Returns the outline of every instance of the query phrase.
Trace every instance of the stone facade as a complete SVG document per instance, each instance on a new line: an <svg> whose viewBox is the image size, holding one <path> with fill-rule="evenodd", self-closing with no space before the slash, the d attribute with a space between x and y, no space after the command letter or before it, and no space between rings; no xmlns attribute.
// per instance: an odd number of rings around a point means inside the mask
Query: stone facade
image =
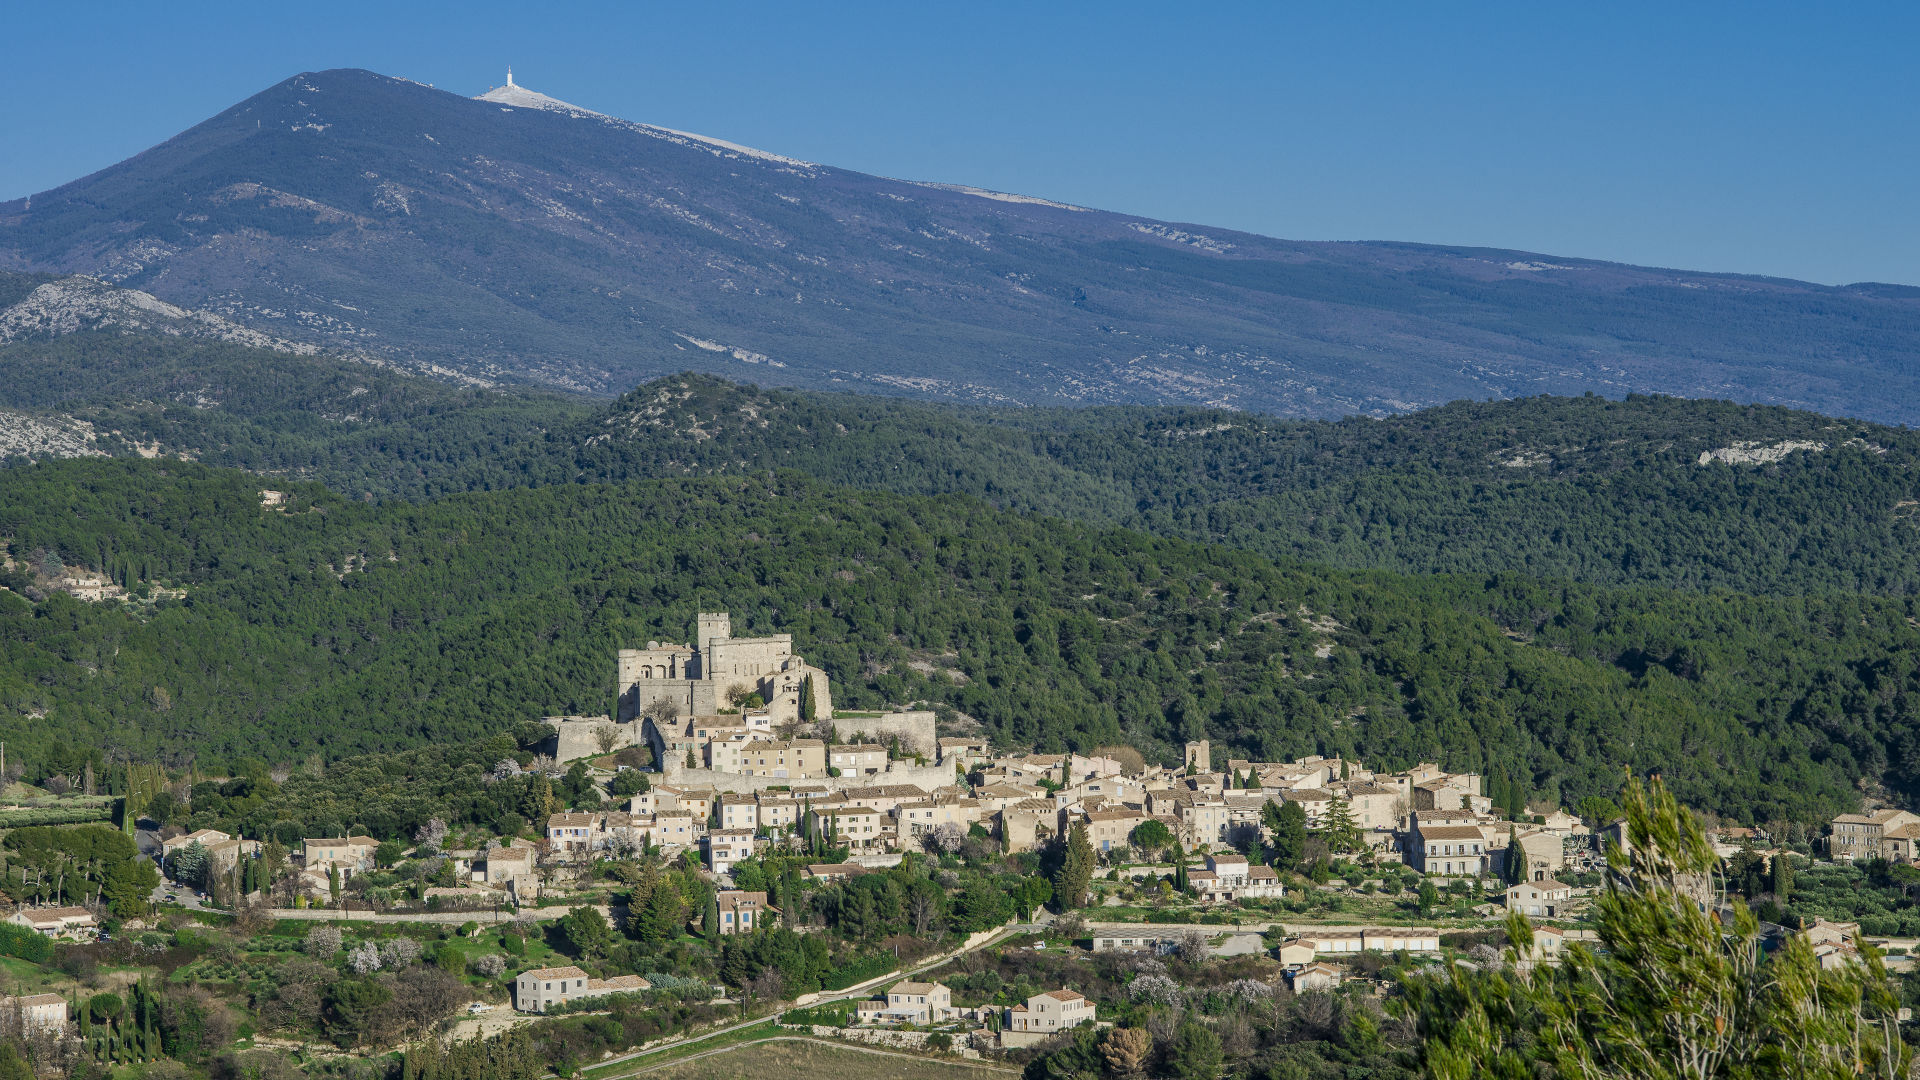
<svg viewBox="0 0 1920 1080"><path fill-rule="evenodd" d="M832 723L836 743L876 743L886 747L897 736L902 752L922 754L930 761L936 760L940 751L935 731L935 713L925 710L906 710L869 715L833 716ZM949 762L948 773L953 770Z"/></svg>
<svg viewBox="0 0 1920 1080"><path fill-rule="evenodd" d="M699 613L692 646L650 641L645 648L620 650L617 657L617 685L620 698L619 718L623 723L639 720L657 705L671 708L678 718L715 714L732 705L734 697L759 693L776 724L796 723L801 719L801 693L811 678L814 716L831 716L832 706L828 676L794 653L791 634L749 638L733 638L729 613Z"/></svg>

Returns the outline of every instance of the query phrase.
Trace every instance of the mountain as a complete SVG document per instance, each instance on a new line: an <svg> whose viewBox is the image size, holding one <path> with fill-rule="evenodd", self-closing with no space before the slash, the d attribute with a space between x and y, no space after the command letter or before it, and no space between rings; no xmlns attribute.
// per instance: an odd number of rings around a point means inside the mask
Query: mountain
<svg viewBox="0 0 1920 1080"><path fill-rule="evenodd" d="M999 404L1190 403L1301 416L1393 413L1465 398L1644 392L1768 402L1898 423L1920 418L1920 301L1910 289L1874 285L1833 288L1788 281L1635 267L1519 252L1381 243L1302 243L1092 210L1033 197L879 178L600 114L512 85L473 99L358 70L300 74L131 159L55 190L0 205L0 265L32 273L93 276L282 340L360 354L445 376L615 395L650 377L691 368L798 388L844 388Z"/></svg>

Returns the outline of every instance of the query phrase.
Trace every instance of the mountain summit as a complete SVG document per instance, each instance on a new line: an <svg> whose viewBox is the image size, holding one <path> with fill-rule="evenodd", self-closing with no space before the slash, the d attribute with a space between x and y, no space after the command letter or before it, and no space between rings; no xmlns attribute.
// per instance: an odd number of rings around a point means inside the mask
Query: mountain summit
<svg viewBox="0 0 1920 1080"><path fill-rule="evenodd" d="M1200 403L1297 415L1382 414L1465 397L1644 391L1778 403L1890 421L1920 421L1920 289L1846 287L1642 268L1516 252L1378 243L1302 243L1085 209L1044 198L865 175L574 106L511 81L474 99L356 69L299 74L133 158L54 190L0 205L0 267L92 276L271 335L443 374L612 394L659 373L696 368L759 382L1007 403Z"/></svg>

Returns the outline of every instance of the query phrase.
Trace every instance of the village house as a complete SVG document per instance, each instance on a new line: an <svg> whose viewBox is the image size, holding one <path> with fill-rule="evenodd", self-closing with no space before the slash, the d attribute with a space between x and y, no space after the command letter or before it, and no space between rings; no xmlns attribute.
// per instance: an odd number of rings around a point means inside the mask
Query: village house
<svg viewBox="0 0 1920 1080"><path fill-rule="evenodd" d="M987 740L982 738L945 737L937 740L938 763L970 772L974 765L990 760L991 750Z"/></svg>
<svg viewBox="0 0 1920 1080"><path fill-rule="evenodd" d="M1566 918L1572 895L1571 887L1552 879L1528 881L1508 887L1505 902L1507 910L1531 917Z"/></svg>
<svg viewBox="0 0 1920 1080"><path fill-rule="evenodd" d="M716 808L719 828L730 831L743 829L750 832L758 828L760 812L758 799L753 794L721 794L718 799Z"/></svg>
<svg viewBox="0 0 1920 1080"><path fill-rule="evenodd" d="M1063 989L1040 993L1028 998L1025 1003L1012 1006L1008 1011L1002 1034L1002 1044L1011 1047L1027 1046L1067 1030L1096 1021L1096 1008L1093 1003L1077 992Z"/></svg>
<svg viewBox="0 0 1920 1080"><path fill-rule="evenodd" d="M999 816L1000 832L1008 853L1018 853L1034 849L1055 834L1058 812L1050 800L1030 799L1003 808Z"/></svg>
<svg viewBox="0 0 1920 1080"><path fill-rule="evenodd" d="M50 937L78 939L92 938L97 932L97 923L93 914L84 907L72 906L37 908L23 907L6 918L8 923L29 928Z"/></svg>
<svg viewBox="0 0 1920 1080"><path fill-rule="evenodd" d="M652 984L640 975L626 975L604 980L594 979L578 967L570 965L529 970L516 976L514 986L514 1007L521 1012L543 1013L568 1002L599 998L613 994L635 992L650 989Z"/></svg>
<svg viewBox="0 0 1920 1080"><path fill-rule="evenodd" d="M0 997L0 1035L30 1037L37 1033L61 1034L67 1030L69 1005L65 998L57 994L46 993L37 995Z"/></svg>
<svg viewBox="0 0 1920 1080"><path fill-rule="evenodd" d="M590 813L563 813L552 814L546 822L545 831L549 850L556 854L583 854L597 847L602 834L596 814Z"/></svg>
<svg viewBox="0 0 1920 1080"><path fill-rule="evenodd" d="M1092 936L1092 952L1119 951L1148 951L1159 953L1169 951L1174 942L1173 938L1152 933L1144 929L1114 928L1095 932Z"/></svg>
<svg viewBox="0 0 1920 1080"><path fill-rule="evenodd" d="M1116 851L1125 851L1130 848L1132 831L1147 819L1144 812L1131 810L1104 810L1088 812L1079 816L1084 825L1088 841L1095 851L1104 854Z"/></svg>
<svg viewBox="0 0 1920 1080"><path fill-rule="evenodd" d="M303 839L303 866L309 870L317 870L323 873L330 867L337 867L344 879L355 872L372 869L374 865L374 852L379 842L367 836L350 836L336 839Z"/></svg>
<svg viewBox="0 0 1920 1080"><path fill-rule="evenodd" d="M1310 829L1319 827L1335 799L1335 793L1323 787L1316 786L1291 789L1281 792L1279 802L1284 803L1294 803L1300 805L1307 818Z"/></svg>
<svg viewBox="0 0 1920 1080"><path fill-rule="evenodd" d="M515 838L492 846L480 853L472 868L473 879L491 886L513 889L518 895L523 887L520 882L529 882L534 878L538 849L529 841Z"/></svg>
<svg viewBox="0 0 1920 1080"><path fill-rule="evenodd" d="M887 748L878 744L865 743L861 744L837 745L828 748L828 762L831 769L837 770L841 777L879 774L887 770L889 758Z"/></svg>
<svg viewBox="0 0 1920 1080"><path fill-rule="evenodd" d="M826 745L820 739L796 739L791 741L763 740L747 743L741 750L737 771L743 775L780 778L818 778L826 775Z"/></svg>
<svg viewBox="0 0 1920 1080"><path fill-rule="evenodd" d="M954 1014L950 989L940 983L905 980L890 987L884 996L856 1004L856 1022L860 1024L932 1024L951 1018Z"/></svg>
<svg viewBox="0 0 1920 1080"><path fill-rule="evenodd" d="M1511 844L1502 843L1508 838L1496 829L1492 838L1497 847L1502 872L1506 867L1506 859L1521 859L1521 875L1523 879L1539 881L1548 879L1565 866L1565 849L1562 835L1543 829L1536 828L1515 834Z"/></svg>
<svg viewBox="0 0 1920 1080"><path fill-rule="evenodd" d="M1347 798L1353 818L1362 829L1388 831L1398 828L1404 815L1405 799L1396 787L1367 782L1350 782L1336 785L1333 790Z"/></svg>
<svg viewBox="0 0 1920 1080"><path fill-rule="evenodd" d="M896 808L895 815L898 833L903 839L919 837L944 824L954 824L963 830L982 817L980 802L970 798L958 798L944 792L937 792L930 800L916 803L902 803Z"/></svg>
<svg viewBox="0 0 1920 1080"><path fill-rule="evenodd" d="M1313 991L1328 991L1337 989L1343 980L1344 974L1340 968L1331 965L1315 962L1296 969L1290 969L1285 973L1291 990L1297 994Z"/></svg>
<svg viewBox="0 0 1920 1080"><path fill-rule="evenodd" d="M756 816L759 829L764 833L772 834L780 830L790 829L797 823L801 810L801 804L787 793L776 793L762 792L757 801Z"/></svg>
<svg viewBox="0 0 1920 1080"><path fill-rule="evenodd" d="M1454 825L1430 826L1416 819L1409 862L1422 873L1473 877L1490 871L1490 845L1482 828L1478 826Z"/></svg>
<svg viewBox="0 0 1920 1080"><path fill-rule="evenodd" d="M828 833L831 840L844 844L854 851L863 853L884 850L889 846L888 838L894 834L886 817L876 809L843 803L837 800L829 800L814 809L822 831Z"/></svg>
<svg viewBox="0 0 1920 1080"><path fill-rule="evenodd" d="M205 847L232 840L232 835L219 830L203 828L167 839L162 840L161 845L163 857L168 857L197 843Z"/></svg>
<svg viewBox="0 0 1920 1080"><path fill-rule="evenodd" d="M1007 807L1027 800L1041 798L1044 794L1044 789L1004 783L986 785L973 789L972 795L981 805L983 814L990 816L1004 811Z"/></svg>
<svg viewBox="0 0 1920 1080"><path fill-rule="evenodd" d="M718 932L723 935L749 932L767 923L777 911L767 903L767 893L763 891L722 890L716 894L719 921Z"/></svg>
<svg viewBox="0 0 1920 1080"><path fill-rule="evenodd" d="M1275 959L1285 967L1300 967L1314 962L1318 951L1312 943L1296 938L1283 941L1274 951Z"/></svg>
<svg viewBox="0 0 1920 1080"><path fill-rule="evenodd" d="M1920 840L1920 815L1898 809L1884 809L1868 814L1843 814L1833 819L1829 853L1835 860L1859 860L1879 858L1898 863L1911 863L1915 861L1916 842Z"/></svg>
<svg viewBox="0 0 1920 1080"><path fill-rule="evenodd" d="M1262 865L1251 865L1245 856L1227 852L1206 855L1207 870L1190 872L1189 881L1201 900L1211 902L1230 902L1242 898L1275 898L1284 896L1285 891L1273 867Z"/></svg>
<svg viewBox="0 0 1920 1080"><path fill-rule="evenodd" d="M667 813L663 812L648 819L640 819L635 826L637 838L643 843L650 842L668 855L692 846L697 838L696 819L688 813Z"/></svg>
<svg viewBox="0 0 1920 1080"><path fill-rule="evenodd" d="M709 868L716 875L730 874L732 867L738 863L752 857L755 851L755 839L753 831L749 830L715 830L708 833L704 840Z"/></svg>

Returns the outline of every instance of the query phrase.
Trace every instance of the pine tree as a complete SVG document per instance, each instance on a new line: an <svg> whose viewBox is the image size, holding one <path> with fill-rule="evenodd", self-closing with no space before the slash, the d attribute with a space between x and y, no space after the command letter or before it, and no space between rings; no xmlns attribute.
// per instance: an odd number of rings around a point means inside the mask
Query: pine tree
<svg viewBox="0 0 1920 1080"><path fill-rule="evenodd" d="M1320 831L1329 849L1334 852L1345 853L1357 850L1362 841L1362 832L1353 818L1348 800L1343 797L1336 797L1331 802L1320 823Z"/></svg>
<svg viewBox="0 0 1920 1080"><path fill-rule="evenodd" d="M703 912L701 926L702 937L709 941L718 941L719 913L716 898L710 897Z"/></svg>
<svg viewBox="0 0 1920 1080"><path fill-rule="evenodd" d="M1185 893L1189 891L1189 880L1186 862L1186 856L1183 846L1176 841L1172 849L1173 860L1175 864L1173 886L1176 892Z"/></svg>
<svg viewBox="0 0 1920 1080"><path fill-rule="evenodd" d="M800 693L800 720L804 723L812 723L815 718L814 687L814 682L811 674L804 677Z"/></svg>
<svg viewBox="0 0 1920 1080"><path fill-rule="evenodd" d="M1455 966L1442 975L1409 978L1402 984L1423 1045L1418 1054L1435 1080L1551 1075L1569 1080L1616 1080L1623 1077L1719 1077L1892 1078L1908 1076L1911 1051L1897 1032L1901 1001L1877 951L1863 947L1859 961L1824 970L1804 935L1789 935L1780 949L1764 950L1759 920L1737 899L1727 915L1713 885L1719 863L1701 827L1656 780L1648 789L1632 781L1624 796L1630 844L1609 851L1606 883L1593 905L1597 947L1570 943L1559 964L1514 966L1534 957L1534 929L1517 911L1507 918L1508 963L1476 974Z"/></svg>
<svg viewBox="0 0 1920 1080"><path fill-rule="evenodd" d="M1278 803L1270 799L1263 808L1263 822L1271 835L1273 864L1283 869L1291 870L1297 868L1303 856L1308 836L1308 820L1303 807L1295 802Z"/></svg>
<svg viewBox="0 0 1920 1080"><path fill-rule="evenodd" d="M1503 879L1509 886L1521 884L1526 879L1526 854L1517 841L1517 829L1510 824Z"/></svg>
<svg viewBox="0 0 1920 1080"><path fill-rule="evenodd" d="M1784 850L1777 850L1771 857L1770 876L1770 890L1773 894L1777 903L1784 906L1788 902L1793 886L1793 877L1792 856Z"/></svg>

